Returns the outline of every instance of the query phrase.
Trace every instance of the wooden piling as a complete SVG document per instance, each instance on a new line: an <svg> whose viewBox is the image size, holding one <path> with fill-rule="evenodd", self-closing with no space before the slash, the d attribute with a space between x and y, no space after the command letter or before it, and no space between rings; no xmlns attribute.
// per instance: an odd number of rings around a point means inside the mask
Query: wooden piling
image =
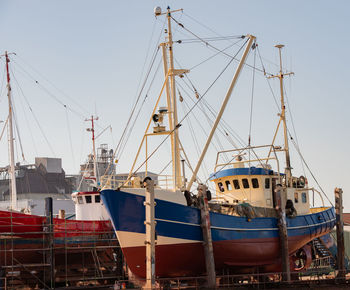
<svg viewBox="0 0 350 290"><path fill-rule="evenodd" d="M278 223L280 242L281 251L282 265L282 275L283 281L289 282L291 281L290 266L288 246L288 236L286 219L285 208L283 204L282 205L281 200L283 200L282 195L283 189L281 185L277 185L275 191L275 195L276 205L276 210L278 217Z"/></svg>
<svg viewBox="0 0 350 290"><path fill-rule="evenodd" d="M345 255L344 234L343 213L343 201L342 196L343 192L341 188L335 188L334 192L335 194L335 203L336 219L336 223L337 245L337 265L338 273L337 278L345 278Z"/></svg>
<svg viewBox="0 0 350 290"><path fill-rule="evenodd" d="M146 189L145 194L145 213L146 221L145 219L146 233L146 238L145 242L146 246L146 283L143 289L155 289L155 223L156 225L155 218L155 213L154 190L154 181L149 178L145 178L144 185Z"/></svg>
<svg viewBox="0 0 350 290"><path fill-rule="evenodd" d="M211 289L215 289L216 285L216 279L215 264L213 250L211 231L210 216L208 203L207 192L207 187L201 183L198 187L198 195L200 199L201 220L201 224L203 235L203 241L205 257L206 266L207 274L207 287Z"/></svg>
<svg viewBox="0 0 350 290"><path fill-rule="evenodd" d="M46 222L45 229L46 233L45 236L47 251L45 258L46 259L45 263L50 265L49 269L50 289L54 289L55 287L55 270L54 249L54 238L53 217L53 201L51 197L47 197L46 199L45 197L45 210Z"/></svg>

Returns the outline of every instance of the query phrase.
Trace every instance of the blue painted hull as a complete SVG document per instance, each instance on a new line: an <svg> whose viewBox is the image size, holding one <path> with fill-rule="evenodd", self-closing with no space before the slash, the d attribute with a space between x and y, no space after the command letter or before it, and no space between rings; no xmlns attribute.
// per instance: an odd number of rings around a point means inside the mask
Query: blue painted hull
<svg viewBox="0 0 350 290"><path fill-rule="evenodd" d="M220 270L228 266L249 266L268 265L279 263L280 252L279 247L279 236L276 218L256 218L250 219L216 213L210 213L216 270ZM200 225L200 211L196 208L186 206L162 200L156 199L155 215L157 236L167 240L166 244L158 243L156 247L156 257L157 267L156 272L158 276L191 275L201 274L205 272L202 241L202 231ZM145 262L145 250L144 241L145 227L144 222L145 218L144 197L121 191L103 190L101 196L108 211L121 244L127 262L132 271L139 276L144 277ZM299 249L316 237L321 236L329 232L335 225L335 210L331 208L319 213L300 216L292 219L287 218L287 222L290 254ZM129 245L126 236L119 233L131 233L141 239L138 245Z"/></svg>

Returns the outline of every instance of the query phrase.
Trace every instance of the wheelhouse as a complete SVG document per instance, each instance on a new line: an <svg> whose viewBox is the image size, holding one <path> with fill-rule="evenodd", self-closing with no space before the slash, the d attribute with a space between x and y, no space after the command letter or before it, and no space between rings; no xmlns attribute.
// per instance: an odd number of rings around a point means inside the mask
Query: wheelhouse
<svg viewBox="0 0 350 290"><path fill-rule="evenodd" d="M215 168L216 172L209 179L215 183L216 197L230 204L248 203L252 206L266 208L274 208L277 204L275 190L278 184L282 185L284 189L280 198L282 206L286 206L288 200L292 201L294 207L298 214L306 214L310 213L309 200L309 189L307 186L305 177L291 177L290 181L286 181L286 175L279 172L279 163L276 152L276 147L267 145L265 146L251 147L244 149L239 149L219 152ZM251 150L249 156L257 156L256 151L263 148L268 149L269 154L267 158L261 159L257 158L253 159L243 159L247 153L245 150ZM229 154L235 151L239 153L230 158L234 162L219 163L220 155L225 154ZM272 166L268 162L274 161L278 170L276 171L272 170Z"/></svg>

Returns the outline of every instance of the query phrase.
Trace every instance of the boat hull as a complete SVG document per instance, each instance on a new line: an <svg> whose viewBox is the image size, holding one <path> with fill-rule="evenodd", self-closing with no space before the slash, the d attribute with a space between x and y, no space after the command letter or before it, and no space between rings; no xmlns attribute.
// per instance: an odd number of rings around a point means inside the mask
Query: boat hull
<svg viewBox="0 0 350 290"><path fill-rule="evenodd" d="M46 217L26 214L8 211L0 211L0 266L7 266L15 264L30 264L43 263L45 255L49 253L51 243L49 239L53 238L52 244L55 256L55 262L56 266L70 264L79 264L83 261L86 265L95 263L91 254L92 250L97 251L99 256L102 261L108 261L113 260L113 247L117 246L115 235L111 222L108 220L95 221L77 220L70 220L54 218L53 223L53 237L47 232Z"/></svg>
<svg viewBox="0 0 350 290"><path fill-rule="evenodd" d="M200 211L196 208L156 199L155 215L156 225L156 276L162 277L199 275L205 273L205 266L202 231L200 225ZM257 218L251 219L210 212L210 215L215 264L217 272L229 267L262 267L280 263L280 250L279 235L276 218ZM128 266L135 275L145 278L145 227L144 222L145 218L144 197L124 191L105 190L100 193L109 213ZM329 232L335 226L335 216L334 209L332 208L319 213L301 216L291 219L287 218L289 253L292 254L316 237L321 236Z"/></svg>

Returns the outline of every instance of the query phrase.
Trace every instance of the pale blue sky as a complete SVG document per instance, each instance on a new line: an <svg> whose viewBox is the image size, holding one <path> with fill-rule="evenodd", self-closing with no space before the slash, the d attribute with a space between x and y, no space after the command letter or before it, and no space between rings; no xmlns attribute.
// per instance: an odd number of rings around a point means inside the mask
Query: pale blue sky
<svg viewBox="0 0 350 290"><path fill-rule="evenodd" d="M86 0L64 1L12 1L1 0L0 5L0 18L1 54L6 50L17 53L16 63L12 63L15 76L38 119L57 157L63 157L63 165L67 173L76 173L90 150L89 136L85 130L84 117L97 113L101 120L99 129L111 124L113 128L113 139L109 133L104 134L100 141L115 145L120 136L136 94L150 39L154 28L153 40L158 36L163 20L155 20L153 8L160 5L164 10L168 4L174 9L183 8L185 13L176 15L186 26L194 25L193 31L204 37L209 32L193 21L192 17L221 35L238 35L250 33L257 37L260 50L271 72L276 72L278 68L269 62L277 63L277 53L273 45L283 42L286 46L283 52L284 67L295 72L295 76L285 82L299 142L304 156L315 175L332 200L334 186L343 187L346 209L350 212L350 199L348 193L350 189L349 170L350 159L348 153L350 116L349 111L349 35L350 22L348 16L350 5L348 1L153 1L90 1ZM34 156L54 156L35 123L21 94L13 80L15 102L24 150L28 163L34 162ZM276 109L267 88L265 92L255 91L256 99L260 95L269 97L268 101L257 101L255 108L257 115L253 124L253 139L269 144L274 127L266 127L277 123ZM250 108L244 109L244 113L237 109L249 104L250 90L239 89L246 101L241 103L239 98L232 101L231 114L226 114L225 119L246 140ZM67 111L62 106L23 73L21 66L63 102L81 114L77 115ZM134 136L127 155L121 159L120 170L125 171L129 166L144 127L142 124L138 135ZM4 120L7 103L3 90L0 99L0 119ZM193 71L194 80L213 80L209 73ZM7 162L7 150L2 139L0 163L3 167ZM43 76L68 95L70 100L46 82ZM219 96L207 100L216 107L224 96ZM195 64L195 57L179 54L190 61L190 66ZM247 77L242 77L242 83L251 86L248 72ZM300 172L300 161L294 161L295 171ZM174 34L179 40L184 36L177 29ZM208 161L208 171L212 171L213 165ZM227 88L217 89L219 95ZM72 147L67 129L71 132ZM272 114L267 112L271 108L276 111ZM40 74L34 72L29 65L35 68ZM4 69L1 61L1 74Z"/></svg>

